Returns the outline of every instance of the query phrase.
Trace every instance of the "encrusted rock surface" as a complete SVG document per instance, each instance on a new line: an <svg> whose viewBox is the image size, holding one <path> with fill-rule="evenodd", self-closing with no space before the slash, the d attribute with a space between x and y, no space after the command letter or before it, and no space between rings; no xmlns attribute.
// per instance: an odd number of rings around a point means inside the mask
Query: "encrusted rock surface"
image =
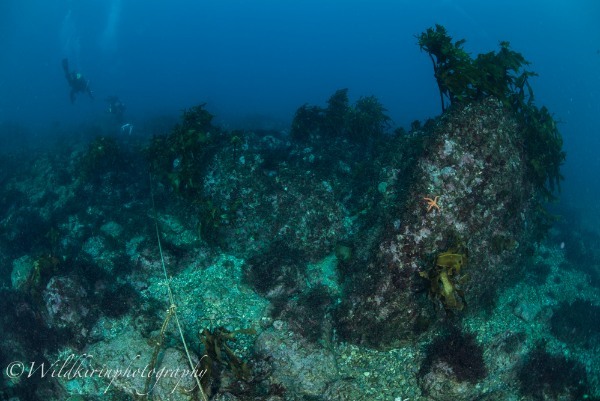
<svg viewBox="0 0 600 401"><path fill-rule="evenodd" d="M354 285L352 294L346 299L340 317L340 327L343 336L352 341L374 345L392 345L415 336L435 322L440 311L454 312L442 294L431 293L429 299L431 271L435 266L437 256L448 251L464 254L467 262L459 273L450 278L456 296L471 308L485 307L503 279L516 268L521 244L525 241L530 210L530 198L534 191L524 178L524 161L516 123L509 112L492 98L481 103L458 108L443 116L433 128L432 139L426 154L420 161L403 207L390 217L386 230L382 235L376 254L365 267L368 271ZM430 207L425 198L437 198L437 206Z"/></svg>

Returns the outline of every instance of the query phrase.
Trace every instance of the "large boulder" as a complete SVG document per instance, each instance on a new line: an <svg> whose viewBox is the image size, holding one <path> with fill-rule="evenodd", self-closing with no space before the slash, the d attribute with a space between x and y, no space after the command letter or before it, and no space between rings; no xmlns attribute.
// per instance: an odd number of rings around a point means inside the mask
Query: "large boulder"
<svg viewBox="0 0 600 401"><path fill-rule="evenodd" d="M510 112L495 100L489 99L477 104L471 104L446 112L431 128L429 144L417 167L404 200L390 216L373 255L362 269L363 273L355 276L347 289L348 294L338 314L338 331L346 340L378 346L391 345L413 338L436 322L440 316L465 313L466 308L481 308L488 304L504 278L514 272L530 231L533 205L534 188L526 179L524 155L518 125Z"/></svg>

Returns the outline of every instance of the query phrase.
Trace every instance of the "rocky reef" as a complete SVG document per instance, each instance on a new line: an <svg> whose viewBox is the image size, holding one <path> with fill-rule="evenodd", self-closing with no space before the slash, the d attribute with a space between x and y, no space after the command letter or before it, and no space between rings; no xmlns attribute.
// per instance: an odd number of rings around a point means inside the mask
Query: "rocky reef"
<svg viewBox="0 0 600 401"><path fill-rule="evenodd" d="M375 250L364 268L367 274L357 276L357 281L349 284L350 294L344 301L338 317L343 338L375 346L396 345L403 341L412 339L440 320L440 315L451 317L468 305L472 308L489 308L497 290L518 271L523 253L527 252L531 242L531 232L525 228L532 222L534 189L524 176L524 159L519 145L517 125L510 113L495 99L453 109L432 125L427 151L419 161L409 188L398 212L389 217ZM387 187L398 185L395 181L389 181Z"/></svg>
<svg viewBox="0 0 600 401"><path fill-rule="evenodd" d="M183 112L180 121L161 135L120 137L94 131L89 141L67 141L35 152L0 154L0 326L5 338L0 344L0 364L3 370L0 398L10 400L353 400L592 400L600 396L597 362L587 357L598 344L598 330L590 321L598 316L598 238L554 222L545 205L559 189L562 141L548 110L535 107L523 58L503 43L500 50L472 59L438 25L417 38L432 59L444 111L439 117L394 130L384 106L372 95L351 102L346 88L336 91L323 106L302 104L295 115L289 132L225 129L216 125L207 105L193 106ZM506 79L485 81L483 75ZM41 363L50 373L41 375Z"/></svg>

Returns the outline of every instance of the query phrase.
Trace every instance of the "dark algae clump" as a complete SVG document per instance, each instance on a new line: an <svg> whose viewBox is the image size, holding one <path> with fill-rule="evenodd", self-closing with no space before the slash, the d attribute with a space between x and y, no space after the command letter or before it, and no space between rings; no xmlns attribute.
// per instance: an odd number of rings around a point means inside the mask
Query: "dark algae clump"
<svg viewBox="0 0 600 401"><path fill-rule="evenodd" d="M539 344L527 356L525 362L518 372L518 378L520 385L520 390L522 394L532 397L535 401L550 400L560 400L579 401L590 399L589 392L589 386L585 369L582 365L561 355L554 355L547 352L543 344Z"/></svg>

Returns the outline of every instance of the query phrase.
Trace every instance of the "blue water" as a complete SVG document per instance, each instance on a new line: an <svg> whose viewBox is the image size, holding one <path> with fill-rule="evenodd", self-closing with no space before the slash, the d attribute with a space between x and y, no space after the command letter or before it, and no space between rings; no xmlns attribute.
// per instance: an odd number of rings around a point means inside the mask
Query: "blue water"
<svg viewBox="0 0 600 401"><path fill-rule="evenodd" d="M322 104L336 89L348 87L352 98L374 95L385 105L397 126L408 126L411 121L435 116L441 112L430 60L418 47L414 36L436 23L444 24L454 39L467 38L466 49L474 54L495 50L499 41L506 40L532 63L529 68L540 75L532 80L538 105L546 104L560 122L568 157L564 168L563 201L576 207L582 203L592 222L600 220L598 207L584 201L600 196L600 156L600 120L600 23L600 3L594 0L560 1L463 1L314 1L203 1L181 0L169 2L141 0L35 1L2 0L0 12L0 121L22 124L40 136L53 134L50 127L69 126L105 116L105 98L116 94L127 104L127 116L134 124L158 115L178 115L180 110L204 101L222 124L232 127L261 124L286 129L296 108L303 103ZM96 96L95 102L81 96L73 106L59 61L65 57L89 79Z"/></svg>

